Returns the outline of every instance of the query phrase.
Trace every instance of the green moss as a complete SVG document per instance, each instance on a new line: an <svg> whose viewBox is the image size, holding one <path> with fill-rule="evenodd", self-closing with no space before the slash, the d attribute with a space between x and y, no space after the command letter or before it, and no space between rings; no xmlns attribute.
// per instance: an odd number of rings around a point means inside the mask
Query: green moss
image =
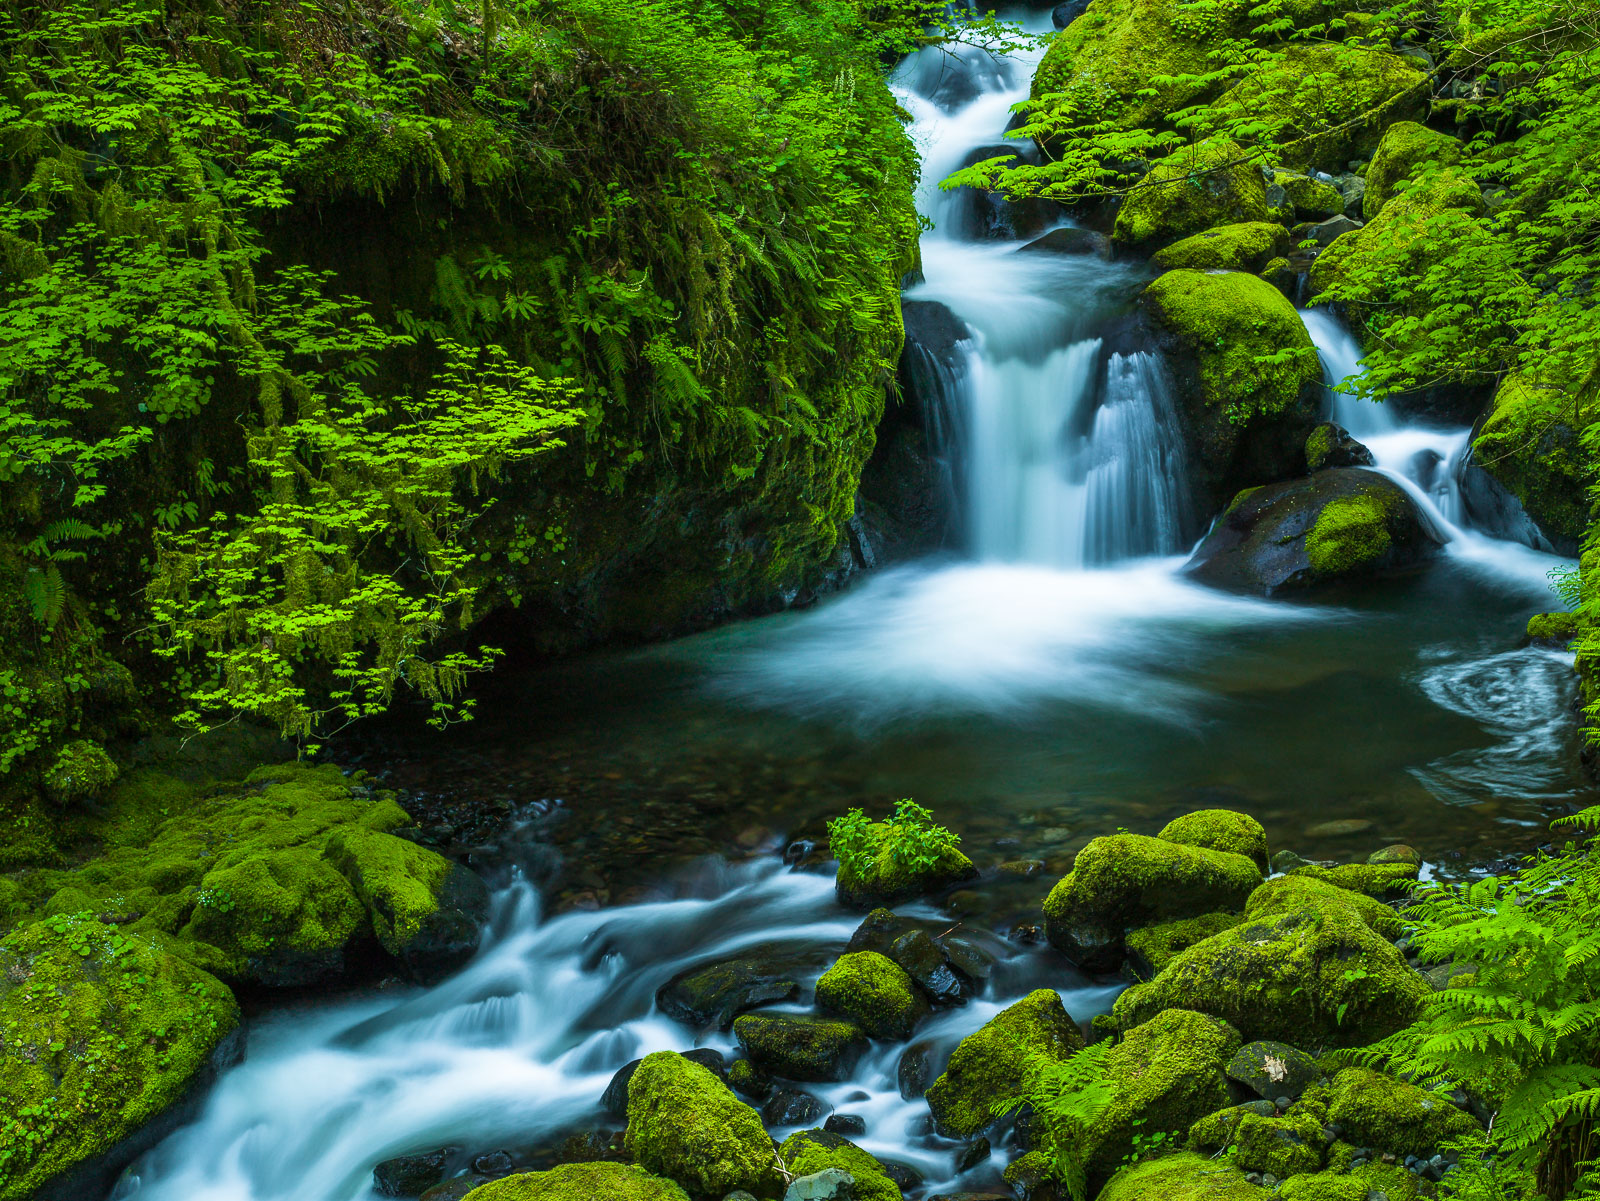
<svg viewBox="0 0 1600 1201"><path fill-rule="evenodd" d="M1290 1113L1277 1118L1255 1114L1244 1114L1234 1132L1234 1163L1249 1171L1269 1172L1281 1179L1300 1173L1316 1172L1324 1166L1326 1147L1329 1141L1319 1120L1307 1113Z"/></svg>
<svg viewBox="0 0 1600 1201"><path fill-rule="evenodd" d="M1282 225L1268 221L1240 223L1218 227L1183 239L1159 250L1152 257L1154 263L1163 269L1189 268L1261 271L1287 247L1289 235Z"/></svg>
<svg viewBox="0 0 1600 1201"><path fill-rule="evenodd" d="M1262 172L1247 152L1227 138L1214 138L1179 150L1157 162L1143 179L1129 192L1115 218L1112 238L1126 246L1147 247L1168 243L1221 226L1270 221Z"/></svg>
<svg viewBox="0 0 1600 1201"><path fill-rule="evenodd" d="M604 1162L565 1164L548 1171L515 1175L484 1184L467 1194L467 1201L592 1201L598 1197L610 1201L688 1201L688 1196L674 1181L655 1176L633 1165Z"/></svg>
<svg viewBox="0 0 1600 1201"><path fill-rule="evenodd" d="M1264 829L1257 820L1247 814L1227 809L1207 809L1189 813L1171 821L1156 836L1173 843L1235 853L1251 859L1262 873L1267 872L1269 855Z"/></svg>
<svg viewBox="0 0 1600 1201"><path fill-rule="evenodd" d="M50 767L45 771L42 782L47 796L57 805L68 805L98 796L114 783L119 773L118 767L98 743L87 739L78 739L64 745L57 753Z"/></svg>
<svg viewBox="0 0 1600 1201"><path fill-rule="evenodd" d="M346 877L371 918L379 942L390 954L399 957L438 908L438 895L454 865L435 852L392 834L355 827L336 831L327 843L326 858Z"/></svg>
<svg viewBox="0 0 1600 1201"><path fill-rule="evenodd" d="M184 1096L219 1044L236 1026L239 1012L228 989L219 981L169 953L148 937L127 934L83 914L59 916L14 930L0 945L0 1066L0 1200L24 1201L50 1178L109 1149Z"/></svg>
<svg viewBox="0 0 1600 1201"><path fill-rule="evenodd" d="M1111 1179L1099 1196L1098 1201L1264 1201L1271 1196L1267 1191L1248 1182L1241 1171L1229 1164L1190 1152L1186 1152L1136 1164L1124 1169Z"/></svg>
<svg viewBox="0 0 1600 1201"><path fill-rule="evenodd" d="M1409 968L1391 942L1374 932L1352 908L1336 903L1326 907L1305 906L1269 915L1250 914L1250 920L1179 953L1152 981L1134 986L1117 998L1112 1015L1124 1029L1171 1007L1194 1009L1228 1021L1249 1040L1273 1040L1316 1047L1360 1046L1391 1034L1412 1019L1431 990L1422 977Z"/></svg>
<svg viewBox="0 0 1600 1201"><path fill-rule="evenodd" d="M1049 1196L1049 1185L1058 1181L1058 1173L1049 1156L1039 1151L1028 1151L1008 1164L1003 1174L1003 1179L1019 1197L1028 1198L1038 1192L1043 1196Z"/></svg>
<svg viewBox="0 0 1600 1201"><path fill-rule="evenodd" d="M1271 1116L1277 1112L1271 1101L1255 1100L1226 1108L1204 1116L1191 1125L1185 1144L1192 1150L1214 1152L1224 1150L1233 1145L1235 1133L1244 1118L1250 1115Z"/></svg>
<svg viewBox="0 0 1600 1201"><path fill-rule="evenodd" d="M1338 446L1337 427L1325 422L1317 426L1306 439L1305 453L1308 469L1313 472L1319 469Z"/></svg>
<svg viewBox="0 0 1600 1201"><path fill-rule="evenodd" d="M1276 171L1274 175L1274 183L1283 188L1296 216L1306 220L1323 220L1345 213L1345 201L1342 193L1333 185L1315 180L1304 174Z"/></svg>
<svg viewBox="0 0 1600 1201"><path fill-rule="evenodd" d="M1096 838L1077 855L1072 871L1054 886L1044 905L1047 934L1052 944L1080 961L1098 946L1107 946L1107 957L1120 951L1124 931L1208 912L1241 908L1262 877L1253 860L1235 853L1180 845L1163 839L1127 834Z"/></svg>
<svg viewBox="0 0 1600 1201"><path fill-rule="evenodd" d="M1125 940L1129 962L1140 979L1148 979L1160 972L1178 953L1240 923L1243 919L1242 914L1212 913L1128 932Z"/></svg>
<svg viewBox="0 0 1600 1201"><path fill-rule="evenodd" d="M1296 403L1304 390L1321 379L1321 367L1303 322L1285 296L1266 281L1244 273L1209 273L1177 269L1161 276L1144 291L1143 302L1159 326L1171 333L1196 360L1200 384L1200 399L1208 412L1225 416L1235 426L1256 417L1280 414Z"/></svg>
<svg viewBox="0 0 1600 1201"><path fill-rule="evenodd" d="M770 1141L756 1112L738 1100L709 1070L671 1051L646 1055L629 1082L625 1142L628 1153L646 1170L672 1178L696 1196L720 1197L741 1188L760 1198L778 1195L783 1189Z"/></svg>
<svg viewBox="0 0 1600 1201"><path fill-rule="evenodd" d="M1403 57L1357 43L1320 42L1292 44L1279 56L1246 76L1219 101L1224 108L1249 115L1265 123L1281 163L1299 170L1322 165L1340 170L1347 161L1371 157L1387 124L1425 114L1431 90L1427 74Z"/></svg>
<svg viewBox="0 0 1600 1201"><path fill-rule="evenodd" d="M1594 418L1593 404L1577 402L1567 384L1520 372L1505 378L1496 392L1492 409L1474 445L1473 460L1506 487L1548 535L1575 544L1584 534L1589 507L1586 491L1595 477L1578 435Z"/></svg>
<svg viewBox="0 0 1600 1201"><path fill-rule="evenodd" d="M1474 1133L1477 1124L1441 1095L1365 1068L1349 1068L1339 1073L1325 1089L1328 1118L1341 1127L1347 1140L1399 1155L1430 1156L1440 1150L1443 1143Z"/></svg>
<svg viewBox="0 0 1600 1201"><path fill-rule="evenodd" d="M1362 209L1363 219L1371 221L1397 193L1401 184L1422 164L1454 165L1460 158L1461 144L1455 137L1433 131L1414 121L1400 121L1391 125L1385 130L1366 173Z"/></svg>
<svg viewBox="0 0 1600 1201"><path fill-rule="evenodd" d="M1283 1181L1278 1193L1282 1201L1367 1201L1368 1187L1365 1181L1357 1177L1329 1172L1294 1175Z"/></svg>
<svg viewBox="0 0 1600 1201"><path fill-rule="evenodd" d="M901 1201L902 1194L898 1186L885 1174L882 1167L874 1157L841 1136L814 1129L793 1134L782 1144L779 1153L785 1164L795 1176L811 1175L829 1168L837 1168L849 1173L855 1179L850 1194L853 1201Z"/></svg>
<svg viewBox="0 0 1600 1201"><path fill-rule="evenodd" d="M1312 568L1318 575L1332 577L1354 572L1378 560L1389 550L1392 540L1389 527L1394 500L1386 490L1335 497L1322 507L1305 540L1306 553Z"/></svg>
<svg viewBox="0 0 1600 1201"><path fill-rule="evenodd" d="M988 1127L999 1115L994 1112L995 1105L1021 1094L1028 1075L1028 1058L1039 1054L1059 1061L1084 1045L1082 1035L1053 990L1039 989L1011 1005L958 1045L944 1073L929 1087L926 1096L938 1127L956 1136L970 1136Z"/></svg>
<svg viewBox="0 0 1600 1201"><path fill-rule="evenodd" d="M1374 898L1400 897L1408 894L1419 873L1419 865L1408 862L1352 864L1327 867L1312 865L1294 869L1289 876L1313 879Z"/></svg>
<svg viewBox="0 0 1600 1201"><path fill-rule="evenodd" d="M749 1013L738 1017L733 1024L735 1036L752 1063L762 1072L792 1080L825 1082L845 1079L868 1045L863 1031L853 1023L804 1015Z"/></svg>
<svg viewBox="0 0 1600 1201"><path fill-rule="evenodd" d="M1570 641L1579 631L1578 614L1568 611L1556 612L1537 614L1529 618L1526 627L1526 634L1530 639L1549 640L1560 642Z"/></svg>
<svg viewBox="0 0 1600 1201"><path fill-rule="evenodd" d="M1403 924L1394 910L1358 890L1352 890L1312 874L1302 874L1298 871L1267 881L1251 895L1246 906L1246 915L1252 918L1264 918L1286 913L1303 911L1348 913L1360 920L1379 936L1392 941L1403 933Z"/></svg>
<svg viewBox="0 0 1600 1201"><path fill-rule="evenodd" d="M817 1005L827 1012L852 1020L872 1038L908 1039L917 1022L929 1012L929 1006L905 971L891 959L877 952L865 951L843 955L816 983Z"/></svg>
<svg viewBox="0 0 1600 1201"><path fill-rule="evenodd" d="M1108 1179L1136 1147L1136 1134L1143 1141L1159 1134L1182 1136L1202 1117L1228 1105L1229 1095L1223 1067L1240 1047L1240 1035L1228 1025L1212 1017L1179 1009L1170 1009L1126 1031L1122 1040L1107 1053L1103 1076L1111 1091L1110 1099L1085 1131L1079 1146L1092 1183Z"/></svg>

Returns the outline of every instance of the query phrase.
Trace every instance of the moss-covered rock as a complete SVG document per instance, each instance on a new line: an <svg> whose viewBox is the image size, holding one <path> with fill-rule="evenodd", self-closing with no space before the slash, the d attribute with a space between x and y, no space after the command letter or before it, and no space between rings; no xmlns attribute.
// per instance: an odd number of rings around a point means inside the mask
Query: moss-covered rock
<svg viewBox="0 0 1600 1201"><path fill-rule="evenodd" d="M1331 422L1323 422L1316 426L1307 437L1305 445L1306 467L1312 473L1331 467L1371 467L1375 462L1370 450L1341 427Z"/></svg>
<svg viewBox="0 0 1600 1201"><path fill-rule="evenodd" d="M930 1012L930 1007L907 973L891 959L879 953L868 951L844 954L816 983L816 999L819 1007L826 1012L854 1021L870 1038L908 1039L917 1022Z"/></svg>
<svg viewBox="0 0 1600 1201"><path fill-rule="evenodd" d="M1248 898L1245 913L1250 918L1262 918L1300 911L1328 912L1337 911L1350 914L1364 923L1376 934L1391 941L1400 937L1404 924L1393 909L1361 892L1345 888L1312 875L1303 875L1296 873L1267 880Z"/></svg>
<svg viewBox="0 0 1600 1201"><path fill-rule="evenodd" d="M1419 1179L1401 1165L1372 1162L1346 1172L1333 1170L1330 1157L1330 1169L1319 1173L1297 1175L1283 1181L1277 1195L1285 1201L1367 1201L1381 1197L1389 1201L1412 1201L1420 1195L1418 1187Z"/></svg>
<svg viewBox="0 0 1600 1201"><path fill-rule="evenodd" d="M1202 1117L1228 1105L1229 1093L1223 1068L1240 1047L1240 1035L1224 1022L1206 1015L1173 1009L1127 1031L1121 1041L1106 1054L1103 1082L1110 1087L1110 1098L1086 1129L1078 1146L1092 1186L1108 1179L1134 1150L1136 1135L1146 1139L1162 1133L1181 1137Z"/></svg>
<svg viewBox="0 0 1600 1201"><path fill-rule="evenodd" d="M900 842L911 834L889 822L873 822L866 829L869 852L861 861L841 862L836 878L836 892L841 902L856 908L869 908L891 904L941 890L978 874L973 864L957 847L943 846L932 863L920 864L900 853Z"/></svg>
<svg viewBox="0 0 1600 1201"><path fill-rule="evenodd" d="M98 796L115 782L120 771L102 746L92 740L79 739L63 745L43 777L43 787L50 800L59 805L69 805Z"/></svg>
<svg viewBox="0 0 1600 1201"><path fill-rule="evenodd" d="M1289 1113L1281 1116L1244 1115L1233 1132L1235 1150L1234 1163L1245 1170L1269 1173L1281 1179L1297 1174L1315 1172L1324 1166L1326 1150L1330 1141L1318 1119L1308 1113Z"/></svg>
<svg viewBox="0 0 1600 1201"><path fill-rule="evenodd" d="M1265 831L1259 822L1247 814L1227 809L1208 809L1191 812L1175 819L1162 828L1157 837L1173 843L1235 853L1251 859L1263 874L1268 870L1269 854Z"/></svg>
<svg viewBox="0 0 1600 1201"><path fill-rule="evenodd" d="M862 1029L851 1022L804 1015L752 1013L735 1019L733 1027L735 1035L749 1059L759 1071L791 1080L820 1082L845 1080L869 1045Z"/></svg>
<svg viewBox="0 0 1600 1201"><path fill-rule="evenodd" d="M1433 131L1414 121L1397 121L1385 130L1366 172L1362 206L1363 219L1371 221L1396 194L1403 182L1411 178L1416 169L1423 164L1454 165L1460 160L1461 144L1455 137Z"/></svg>
<svg viewBox="0 0 1600 1201"><path fill-rule="evenodd" d="M1525 632L1529 639L1542 642L1547 642L1564 645L1577 635L1579 628L1579 619L1576 613L1569 611L1559 611L1533 615L1528 619Z"/></svg>
<svg viewBox="0 0 1600 1201"><path fill-rule="evenodd" d="M1226 1020L1250 1040L1273 1040L1322 1047L1358 1046L1383 1038L1413 1019L1430 990L1420 975L1407 966L1393 944L1373 931L1354 911L1337 905L1326 909L1302 908L1267 916L1256 916L1179 954L1151 981L1133 986L1116 1000L1112 1016L1124 1029L1171 1008L1195 1010Z"/></svg>
<svg viewBox="0 0 1600 1201"><path fill-rule="evenodd" d="M0 1199L29 1201L49 1184L51 1197L104 1197L121 1168L147 1146L123 1143L142 1129L154 1137L163 1132L149 1123L199 1098L197 1094L217 1067L239 1018L231 992L220 981L166 951L152 938L107 926L86 914L56 916L15 930L0 943L0 1093L6 1117L0 1125Z"/></svg>
<svg viewBox="0 0 1600 1201"><path fill-rule="evenodd" d="M1244 1045L1224 1069L1229 1078L1249 1089L1264 1100L1275 1101L1283 1097L1298 1099L1308 1087L1323 1078L1323 1072L1318 1062L1306 1052L1283 1042L1259 1041Z"/></svg>
<svg viewBox="0 0 1600 1201"><path fill-rule="evenodd" d="M1182 268L1235 270L1259 273L1288 247L1289 239L1288 231L1275 221L1241 223L1217 227L1182 239L1157 251L1151 260L1164 270Z"/></svg>
<svg viewBox="0 0 1600 1201"><path fill-rule="evenodd" d="M1410 60L1364 44L1352 42L1306 42L1291 45L1282 55L1242 78L1221 100L1222 105L1265 123L1280 162L1297 170L1317 166L1341 170L1349 160L1371 158L1388 123L1425 116L1431 91L1428 75Z"/></svg>
<svg viewBox="0 0 1600 1201"><path fill-rule="evenodd" d="M1432 1156L1447 1141L1470 1135L1477 1128L1475 1122L1443 1096L1367 1068L1350 1068L1340 1072L1325 1089L1329 1120L1341 1127L1347 1140L1400 1155Z"/></svg>
<svg viewBox="0 0 1600 1201"><path fill-rule="evenodd" d="M743 1103L707 1069L673 1052L657 1052L645 1057L629 1081L625 1144L628 1152L643 1169L673 1179L696 1197L720 1198L737 1188L759 1197L777 1196L783 1190L772 1143L755 1111Z"/></svg>
<svg viewBox="0 0 1600 1201"><path fill-rule="evenodd" d="M778 1151L787 1168L796 1176L807 1176L832 1167L849 1173L854 1181L850 1194L852 1201L901 1201L901 1191L874 1157L842 1136L818 1128L792 1134Z"/></svg>
<svg viewBox="0 0 1600 1201"><path fill-rule="evenodd" d="M728 1029L739 1014L761 1005L790 1000L799 993L799 976L804 965L792 956L758 948L756 953L688 968L661 987L656 994L657 1003L668 1016L692 1026Z"/></svg>
<svg viewBox="0 0 1600 1201"><path fill-rule="evenodd" d="M1243 1172L1230 1164L1191 1151L1136 1163L1117 1173L1099 1194L1098 1201L1266 1201L1272 1194L1246 1180Z"/></svg>
<svg viewBox="0 0 1600 1201"><path fill-rule="evenodd" d="M1330 867L1313 865L1296 868L1288 875L1314 879L1375 898L1395 898L1405 896L1418 877L1420 865L1408 862L1389 862L1373 864L1349 864Z"/></svg>
<svg viewBox="0 0 1600 1201"><path fill-rule="evenodd" d="M1252 1114L1271 1118L1278 1112L1273 1102L1259 1099L1231 1106L1202 1117L1190 1127L1185 1143L1189 1149L1216 1152L1224 1150L1233 1145L1235 1132L1245 1117Z"/></svg>
<svg viewBox="0 0 1600 1201"><path fill-rule="evenodd" d="M1122 958L1126 931L1208 912L1241 908L1262 877L1253 860L1235 853L1181 845L1163 839L1129 834L1097 838L1077 854L1072 871L1056 884L1045 901L1046 932L1051 944L1087 970L1111 970Z"/></svg>
<svg viewBox="0 0 1600 1201"><path fill-rule="evenodd" d="M1231 505L1197 548L1186 570L1203 582L1233 591L1271 596L1408 570L1423 564L1438 552L1439 536L1404 488L1373 469L1329 468L1311 476L1260 487Z"/></svg>
<svg viewBox="0 0 1600 1201"><path fill-rule="evenodd" d="M1243 921L1242 914L1212 913L1130 931L1124 939L1129 966L1137 978L1147 980L1159 973L1178 953Z"/></svg>
<svg viewBox="0 0 1600 1201"><path fill-rule="evenodd" d="M635 1165L604 1162L563 1164L549 1171L519 1174L483 1184L466 1194L467 1201L595 1201L601 1197L609 1201L688 1201L688 1195L672 1180L653 1175Z"/></svg>
<svg viewBox="0 0 1600 1201"><path fill-rule="evenodd" d="M1581 447L1579 434L1595 417L1592 404L1578 403L1566 383L1527 373L1515 373L1502 381L1494 396L1493 406L1473 447L1473 460L1515 496L1550 541L1564 552L1573 553L1585 530L1589 506L1587 490L1594 481L1590 460Z"/></svg>
<svg viewBox="0 0 1600 1201"><path fill-rule="evenodd" d="M1344 196L1334 185L1316 180L1307 175L1279 170L1274 173L1274 183L1282 188L1295 216L1302 220L1319 221L1345 214L1346 202Z"/></svg>
<svg viewBox="0 0 1600 1201"><path fill-rule="evenodd" d="M1190 448L1191 482L1205 505L1214 511L1239 488L1299 474L1302 469L1304 440L1317 419L1321 401L1321 365L1303 322L1285 295L1263 279L1245 273L1174 270L1161 275L1145 290L1140 301L1173 374L1180 416Z"/></svg>
<svg viewBox="0 0 1600 1201"><path fill-rule="evenodd" d="M926 1092L928 1103L938 1126L949 1134L965 1137L979 1132L996 1120L995 1104L1020 1094L1027 1075L1027 1060L1035 1054L1061 1060L1084 1045L1082 1034L1053 990L1040 988L1011 1005L958 1045L945 1070Z"/></svg>
<svg viewBox="0 0 1600 1201"><path fill-rule="evenodd" d="M1116 215L1112 236L1118 243L1133 248L1152 249L1217 227L1270 221L1263 172L1248 153L1228 138L1214 138L1179 150L1157 162L1129 193Z"/></svg>

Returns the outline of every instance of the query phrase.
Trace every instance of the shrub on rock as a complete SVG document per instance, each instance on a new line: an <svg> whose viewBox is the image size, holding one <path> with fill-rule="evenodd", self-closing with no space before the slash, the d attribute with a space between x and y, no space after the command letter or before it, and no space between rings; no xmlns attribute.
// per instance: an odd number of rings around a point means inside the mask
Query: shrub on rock
<svg viewBox="0 0 1600 1201"><path fill-rule="evenodd" d="M826 1012L853 1021L870 1037L902 1040L909 1038L917 1022L930 1012L929 1006L907 973L892 960L879 953L869 951L844 954L816 983L817 1006Z"/></svg>
<svg viewBox="0 0 1600 1201"><path fill-rule="evenodd" d="M977 874L973 863L958 849L958 836L934 823L930 812L907 799L898 802L892 816L885 822L870 822L858 808L828 823L830 848L840 863L835 889L841 902L861 909L892 903L940 890Z"/></svg>
<svg viewBox="0 0 1600 1201"><path fill-rule="evenodd" d="M759 1197L774 1196L783 1189L771 1142L757 1113L741 1101L707 1069L673 1052L658 1052L645 1057L629 1082L625 1143L628 1153L646 1170L675 1180L695 1196L719 1198L736 1189L744 1189Z"/></svg>
<svg viewBox="0 0 1600 1201"><path fill-rule="evenodd" d="M994 1105L1021 1093L1028 1076L1028 1059L1036 1054L1061 1061L1083 1045L1082 1034L1053 990L1040 988L1011 1005L959 1044L943 1074L928 1088L926 1096L937 1125L950 1134L964 1137L976 1134L995 1121Z"/></svg>

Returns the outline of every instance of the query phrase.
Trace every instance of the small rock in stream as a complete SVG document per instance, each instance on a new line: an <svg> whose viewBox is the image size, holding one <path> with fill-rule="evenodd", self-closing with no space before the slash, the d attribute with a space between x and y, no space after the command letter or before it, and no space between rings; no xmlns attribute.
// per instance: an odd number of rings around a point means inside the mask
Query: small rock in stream
<svg viewBox="0 0 1600 1201"><path fill-rule="evenodd" d="M824 1131L847 1137L858 1136L866 1133L867 1125L865 1119L859 1115L834 1113L828 1116L823 1125Z"/></svg>
<svg viewBox="0 0 1600 1201"><path fill-rule="evenodd" d="M382 1197L405 1198L420 1197L424 1192L443 1181L448 1161L457 1149L452 1146L429 1151L399 1156L378 1163L373 1169L374 1189Z"/></svg>
<svg viewBox="0 0 1600 1201"><path fill-rule="evenodd" d="M788 1185L783 1201L850 1201L852 1187L855 1182L853 1175L838 1168L827 1168L820 1172L798 1178Z"/></svg>
<svg viewBox="0 0 1600 1201"><path fill-rule="evenodd" d="M461 1176L437 1185L429 1189L421 1195L420 1201L461 1201L480 1186L489 1182L487 1177L470 1174Z"/></svg>
<svg viewBox="0 0 1600 1201"><path fill-rule="evenodd" d="M798 1089L780 1088L772 1093L761 1109L762 1121L769 1126L785 1127L792 1126L810 1126L828 1112L828 1106L813 1095Z"/></svg>
<svg viewBox="0 0 1600 1201"><path fill-rule="evenodd" d="M486 1176L497 1177L511 1174L514 1169L514 1163L510 1154L503 1150L497 1150L477 1156L472 1162L473 1171Z"/></svg>
<svg viewBox="0 0 1600 1201"><path fill-rule="evenodd" d="M956 1159L956 1170L958 1174L966 1173L990 1157L992 1150L990 1142L987 1137L981 1137L962 1148Z"/></svg>

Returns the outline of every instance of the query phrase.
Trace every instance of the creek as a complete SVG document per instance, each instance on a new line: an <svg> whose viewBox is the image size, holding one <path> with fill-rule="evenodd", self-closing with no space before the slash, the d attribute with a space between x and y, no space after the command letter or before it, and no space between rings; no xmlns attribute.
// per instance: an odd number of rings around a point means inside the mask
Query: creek
<svg viewBox="0 0 1600 1201"><path fill-rule="evenodd" d="M1569 656L1522 644L1524 618L1555 605L1545 578L1557 557L1475 526L1463 492L1469 431L1416 424L1355 395L1329 393L1330 414L1373 449L1379 468L1404 484L1447 540L1444 556L1419 574L1316 604L1270 602L1207 591L1180 573L1197 536L1162 361L1111 337L1145 274L1091 255L1019 254L1023 242L973 216L974 197L936 186L977 147L997 144L1035 63L928 49L904 63L895 81L924 157L924 277L907 298L945 303L972 331L928 407L942 450L959 464L969 551L878 571L827 602L636 652L596 655L498 681L482 720L442 745L390 747L391 779L421 796L495 800L509 826L473 853L499 886L479 957L433 989L394 984L343 998L279 1006L252 1019L247 1060L221 1078L199 1118L147 1154L116 1189L117 1201L366 1201L378 1160L449 1143L470 1155L505 1148L521 1167L539 1166L564 1135L615 1126L599 1099L616 1069L650 1050L733 1046L727 1034L692 1030L659 1012L655 991L681 970L761 945L796 958L815 980L860 921L834 901L831 876L803 847L829 815L911 794L959 832L985 877L942 910L906 905L900 912L965 925L994 964L982 996L919 1029L936 1063L962 1037L1030 988L1055 987L1080 1023L1107 1009L1121 983L1082 977L1028 935L1042 896L1086 840L1122 827L1148 833L1176 814L1212 804L1246 809L1265 824L1271 843L1311 856L1358 857L1394 840L1413 843L1446 875L1537 841L1549 815L1584 788L1576 765ZM809 1087L827 1107L866 1119L865 1149L915 1168L929 1192L996 1185L1005 1151L956 1178L957 1144L930 1133L925 1103L899 1094L897 1045L878 1045L848 1083ZM1332 316L1304 314L1332 382L1353 372L1360 351Z"/></svg>

